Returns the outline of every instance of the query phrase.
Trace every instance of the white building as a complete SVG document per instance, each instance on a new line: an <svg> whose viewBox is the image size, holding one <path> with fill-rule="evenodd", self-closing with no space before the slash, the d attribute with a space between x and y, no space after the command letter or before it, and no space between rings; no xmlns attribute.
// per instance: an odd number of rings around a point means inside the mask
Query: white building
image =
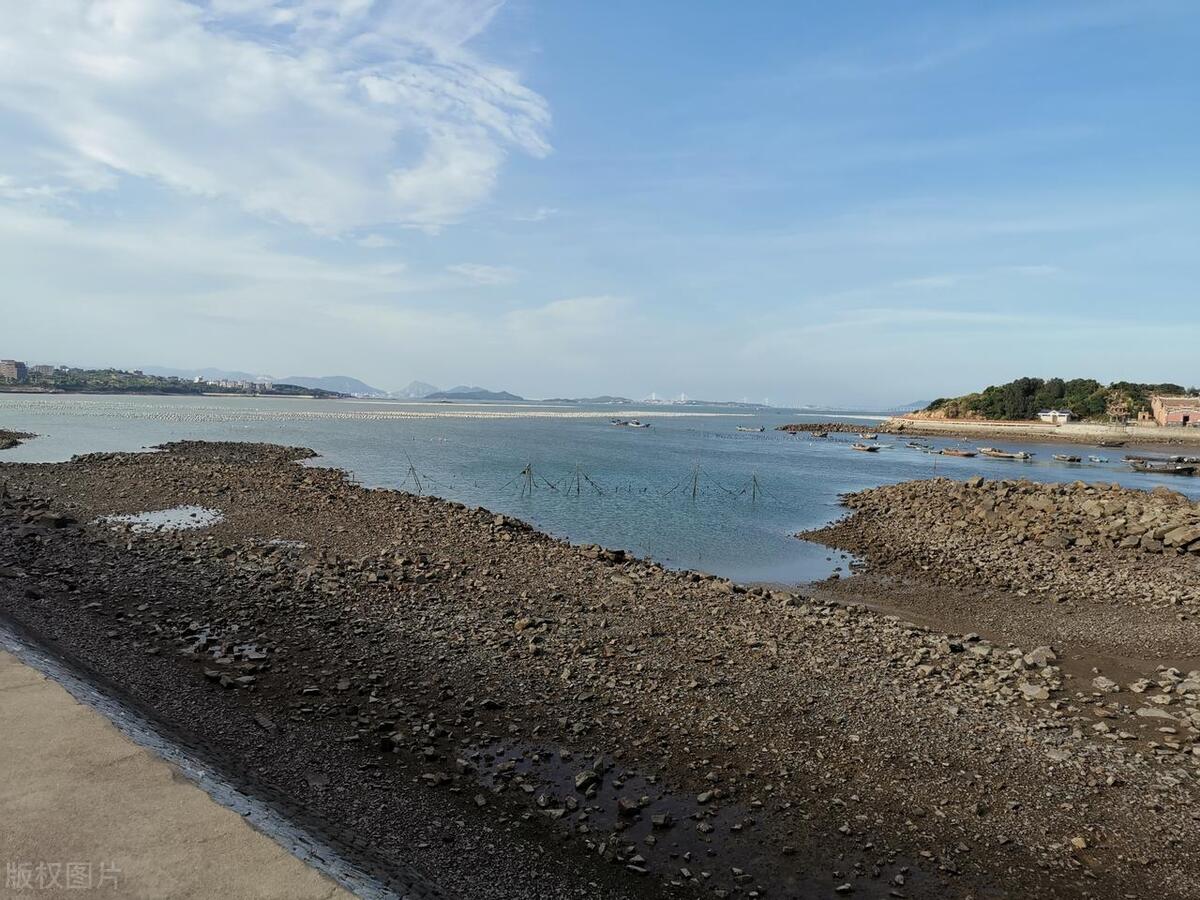
<svg viewBox="0 0 1200 900"><path fill-rule="evenodd" d="M1040 410L1037 415L1039 420L1055 425L1067 423L1074 417L1073 413L1068 410L1047 409L1045 410Z"/></svg>

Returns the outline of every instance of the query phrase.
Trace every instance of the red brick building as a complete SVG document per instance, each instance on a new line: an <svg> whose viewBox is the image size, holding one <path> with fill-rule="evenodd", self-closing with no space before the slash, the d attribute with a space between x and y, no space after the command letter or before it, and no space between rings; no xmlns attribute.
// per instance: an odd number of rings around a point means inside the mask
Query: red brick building
<svg viewBox="0 0 1200 900"><path fill-rule="evenodd" d="M1200 397L1174 396L1155 395L1151 397L1151 409L1156 423L1160 426L1183 427L1200 427Z"/></svg>

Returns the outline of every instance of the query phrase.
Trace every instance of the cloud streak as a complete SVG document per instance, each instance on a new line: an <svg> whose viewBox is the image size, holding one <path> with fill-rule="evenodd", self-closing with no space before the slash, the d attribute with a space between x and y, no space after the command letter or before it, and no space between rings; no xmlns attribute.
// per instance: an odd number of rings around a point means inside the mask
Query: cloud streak
<svg viewBox="0 0 1200 900"><path fill-rule="evenodd" d="M421 2L302 0L57 0L51 3L18 4L7 10L0 42L0 109L10 121L0 169L20 170L7 193L30 187L53 191L110 190L123 178L152 182L184 195L221 199L259 216L331 234L385 222L435 231L455 222L489 195L509 151L546 155L549 114L544 99L521 84L516 74L481 58L467 44L489 24L499 4L456 0Z"/></svg>

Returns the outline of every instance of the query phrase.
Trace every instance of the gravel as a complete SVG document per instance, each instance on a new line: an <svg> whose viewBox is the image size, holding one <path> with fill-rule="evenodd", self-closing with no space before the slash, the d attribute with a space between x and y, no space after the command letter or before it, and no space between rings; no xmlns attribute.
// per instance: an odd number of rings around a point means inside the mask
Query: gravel
<svg viewBox="0 0 1200 900"><path fill-rule="evenodd" d="M222 753L229 766L339 832L382 871L413 869L463 897L835 896L1197 896L1196 782L1199 672L1162 668L1102 689L1062 665L1070 649L952 632L833 598L677 572L600 547L567 545L508 517L435 499L355 486L340 471L297 465L310 451L262 445L179 443L153 454L95 454L57 465L0 465L10 498L0 502L0 612L70 653L177 730ZM220 510L223 519L205 529L148 533L94 523L94 519L184 505Z"/></svg>

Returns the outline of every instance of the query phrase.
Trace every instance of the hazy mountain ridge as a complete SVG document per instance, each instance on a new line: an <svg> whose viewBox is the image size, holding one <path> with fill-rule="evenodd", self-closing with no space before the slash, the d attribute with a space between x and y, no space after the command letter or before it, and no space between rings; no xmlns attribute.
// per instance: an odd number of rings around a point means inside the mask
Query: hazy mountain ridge
<svg viewBox="0 0 1200 900"><path fill-rule="evenodd" d="M434 385L417 380L413 380L405 388L395 391L390 392L389 396L395 399L422 399L433 393L437 393L440 389Z"/></svg>
<svg viewBox="0 0 1200 900"><path fill-rule="evenodd" d="M440 391L428 395L423 399L432 400L462 400L485 401L523 401L524 398L506 391L493 391L479 387L460 386L444 391Z"/></svg>
<svg viewBox="0 0 1200 900"><path fill-rule="evenodd" d="M333 376L291 376L276 380L280 383L292 384L303 387L333 391L358 396L364 396L384 398L388 396L388 392L370 385L358 379L343 375Z"/></svg>

